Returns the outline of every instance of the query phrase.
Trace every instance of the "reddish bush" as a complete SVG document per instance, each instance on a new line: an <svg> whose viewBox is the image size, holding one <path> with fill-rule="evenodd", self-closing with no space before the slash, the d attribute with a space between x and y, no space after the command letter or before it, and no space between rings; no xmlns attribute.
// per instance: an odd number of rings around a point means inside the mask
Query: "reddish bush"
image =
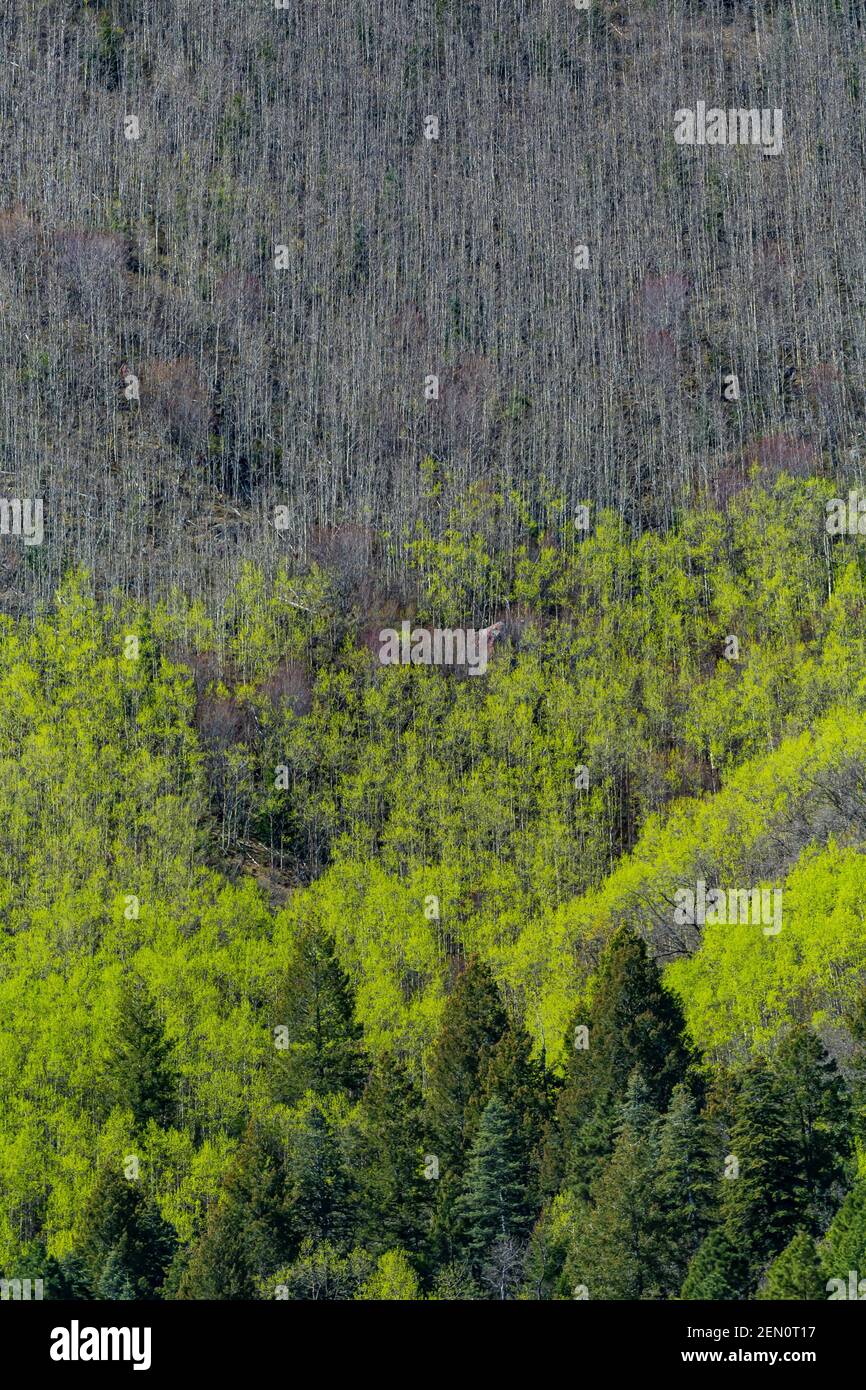
<svg viewBox="0 0 866 1390"><path fill-rule="evenodd" d="M191 359L182 358L170 363L160 361L144 365L140 374L140 396L142 412L147 423L155 424L175 446L189 450L200 450L206 446L210 420L210 406L208 393L200 381Z"/></svg>
<svg viewBox="0 0 866 1390"><path fill-rule="evenodd" d="M797 476L809 476L815 472L820 463L820 454L816 447L807 440L799 440L788 434L782 432L762 437L757 443L754 454L760 466L772 478L783 472Z"/></svg>
<svg viewBox="0 0 866 1390"><path fill-rule="evenodd" d="M685 277L678 273L656 276L647 276L643 282L642 291L644 322L648 333L674 329L685 310L688 292L688 283Z"/></svg>
<svg viewBox="0 0 866 1390"><path fill-rule="evenodd" d="M124 237L115 233L88 231L66 230L53 234L52 246L56 267L68 287L80 294L104 293L130 267L132 259L131 243Z"/></svg>
<svg viewBox="0 0 866 1390"><path fill-rule="evenodd" d="M248 708L240 705L230 697L206 694L198 701L194 723L202 739L211 749L221 751L233 744L249 742L255 734L254 716Z"/></svg>
<svg viewBox="0 0 866 1390"><path fill-rule="evenodd" d="M35 253L37 238L37 231L31 219L15 210L0 211L0 266L8 268L19 265L23 262L31 259Z"/></svg>
<svg viewBox="0 0 866 1390"><path fill-rule="evenodd" d="M217 305L223 308L233 317L258 318L262 313L264 305L264 293L261 281L254 276L235 271L231 271L222 276L216 284L214 297Z"/></svg>
<svg viewBox="0 0 866 1390"><path fill-rule="evenodd" d="M371 527L349 523L334 527L313 527L309 534L307 552L310 559L326 570L337 579L343 591L347 593L357 591L371 567L375 534Z"/></svg>
<svg viewBox="0 0 866 1390"><path fill-rule="evenodd" d="M303 663L286 659L280 663L273 675L264 682L262 689L277 710L284 706L290 708L296 715L301 716L308 714L312 708L313 696L313 687Z"/></svg>

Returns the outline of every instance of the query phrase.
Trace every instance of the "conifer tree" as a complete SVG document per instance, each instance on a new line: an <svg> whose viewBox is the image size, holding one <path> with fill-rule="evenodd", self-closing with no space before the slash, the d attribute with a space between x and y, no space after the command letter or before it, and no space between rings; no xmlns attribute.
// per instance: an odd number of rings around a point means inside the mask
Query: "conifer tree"
<svg viewBox="0 0 866 1390"><path fill-rule="evenodd" d="M447 1174L459 1174L478 1119L477 1096L493 1052L508 1027L508 1019L490 970L476 957L468 962L445 1006L430 1066L427 1095L427 1125L431 1146L439 1158L440 1170Z"/></svg>
<svg viewBox="0 0 866 1390"><path fill-rule="evenodd" d="M157 1296L175 1252L177 1242L174 1231L162 1218L154 1202L143 1190L140 1182L129 1182L113 1167L105 1167L100 1172L84 1213L81 1235L76 1251L85 1272L94 1297L105 1297L98 1291L107 1276L114 1287L123 1287L127 1282L135 1299L149 1299Z"/></svg>
<svg viewBox="0 0 866 1390"><path fill-rule="evenodd" d="M672 1297L682 1285L688 1265L710 1228L717 1210L720 1191L720 1158L714 1152L708 1125L691 1090L682 1083L673 1089L670 1105L660 1127L658 1153L652 1197L657 1206L661 1224L659 1253L664 1289Z"/></svg>
<svg viewBox="0 0 866 1390"><path fill-rule="evenodd" d="M578 1217L573 1248L567 1264L569 1285L585 1285L592 1299L638 1299L658 1296L660 1287L659 1254L663 1225L657 1208L651 1196L657 1160L659 1116L650 1100L650 1089L638 1069L634 1069L616 1123L617 1136L612 1154L593 1182L590 1202L583 1205Z"/></svg>
<svg viewBox="0 0 866 1390"><path fill-rule="evenodd" d="M734 1247L723 1229L715 1228L704 1240L689 1263L681 1294L682 1300L699 1301L735 1301L745 1297L748 1275L747 1263L738 1249Z"/></svg>
<svg viewBox="0 0 866 1390"><path fill-rule="evenodd" d="M126 1266L125 1252L121 1243L111 1251L104 1266L96 1287L96 1297L101 1300L114 1301L134 1300L135 1294Z"/></svg>
<svg viewBox="0 0 866 1390"><path fill-rule="evenodd" d="M476 1110L480 1112L494 1094L508 1107L516 1122L515 1139L527 1177L527 1205L534 1211L541 1209L541 1173L544 1133L551 1115L552 1103L543 1061L532 1057L532 1041L525 1029L510 1022L490 1053L482 1074L480 1089L470 1102L469 1111L471 1117ZM470 1128L474 1128L474 1122L470 1117Z"/></svg>
<svg viewBox="0 0 866 1390"><path fill-rule="evenodd" d="M354 991L337 958L333 939L313 928L301 931L274 1001L273 1027L288 1030L274 1050L271 1072L274 1098L287 1105L295 1105L308 1090L320 1095L342 1090L354 1097L359 1093L367 1071L362 1044L362 1028L356 1020Z"/></svg>
<svg viewBox="0 0 866 1390"><path fill-rule="evenodd" d="M299 1245L307 1237L315 1243L329 1242L341 1246L350 1242L357 1215L357 1196L356 1185L346 1166L338 1135L334 1127L319 1107L314 1105L309 1108L297 1135L289 1164L288 1185L288 1215L292 1233Z"/></svg>
<svg viewBox="0 0 866 1390"><path fill-rule="evenodd" d="M855 1275L855 1281L866 1280L866 1180L860 1179L848 1194L834 1217L821 1244L820 1252L823 1271L826 1279L842 1279L847 1282L852 1270Z"/></svg>
<svg viewBox="0 0 866 1390"><path fill-rule="evenodd" d="M436 1161L438 1169L434 1195L435 1209L431 1239L440 1263L457 1258L455 1204L460 1195L466 1157L477 1130L483 1107L491 1097L484 1092L484 1081L494 1050L507 1029L508 1019L490 970L476 958L471 958L446 1002L431 1059L427 1087L425 1126L427 1134L426 1149Z"/></svg>
<svg viewBox="0 0 866 1390"><path fill-rule="evenodd" d="M375 1253L398 1248L418 1252L428 1233L434 1181L425 1178L423 1116L421 1097L405 1066L391 1054L384 1054L376 1064L364 1092L360 1108L361 1132L356 1151L360 1192L361 1231L365 1248Z"/></svg>
<svg viewBox="0 0 866 1390"><path fill-rule="evenodd" d="M255 1125L249 1124L240 1148L223 1182L219 1198L179 1280L178 1297L206 1300L236 1301L256 1297L256 1280L278 1267L289 1251L291 1236L285 1201L285 1177L276 1150Z"/></svg>
<svg viewBox="0 0 866 1390"><path fill-rule="evenodd" d="M843 1193L846 1171L851 1159L853 1143L850 1094L834 1062L810 1027L801 1025L792 1029L781 1042L772 1064L787 1100L791 1130L798 1140L807 1220L813 1233L823 1230Z"/></svg>
<svg viewBox="0 0 866 1390"><path fill-rule="evenodd" d="M808 1231L800 1230L771 1264L756 1297L762 1300L823 1301L827 1299L826 1285L813 1238Z"/></svg>
<svg viewBox="0 0 866 1390"><path fill-rule="evenodd" d="M457 1215L466 1251L474 1268L478 1271L490 1259L497 1241L506 1239L522 1243L528 1235L533 1216L527 1199L527 1166L519 1129L519 1119L496 1092L484 1108L467 1162L462 1193L457 1204Z"/></svg>
<svg viewBox="0 0 866 1390"><path fill-rule="evenodd" d="M142 981L127 982L122 990L111 1054L107 1066L109 1086L118 1105L131 1109L137 1125L143 1127L151 1120L164 1127L171 1123L176 1102L177 1076L172 1049L165 1037L162 1024L154 1003Z"/></svg>
<svg viewBox="0 0 866 1390"><path fill-rule="evenodd" d="M736 1175L723 1180L722 1213L727 1236L735 1248L745 1255L753 1280L764 1265L786 1246L802 1220L806 1204L799 1137L791 1133L787 1096L763 1060L757 1060L745 1068L740 1088L735 1122L731 1137L731 1149L739 1167Z"/></svg>
<svg viewBox="0 0 866 1390"><path fill-rule="evenodd" d="M255 1298L257 1293L256 1270L252 1259L247 1228L242 1208L233 1201L219 1202L211 1215L204 1233L191 1253L189 1261L180 1279L177 1296L180 1300L227 1301L243 1301Z"/></svg>
<svg viewBox="0 0 866 1390"><path fill-rule="evenodd" d="M852 1119L852 1132L858 1145L862 1149L866 1148L866 993L862 993L849 1010L848 1024L854 1043L853 1053L850 1064Z"/></svg>
<svg viewBox="0 0 866 1390"><path fill-rule="evenodd" d="M44 1283L45 1297L52 1300L77 1301L91 1299L93 1294L87 1270L82 1258L78 1252L74 1250L61 1258L50 1257L40 1263L40 1268L44 1270ZM166 1297L164 1283L160 1292L162 1297Z"/></svg>
<svg viewBox="0 0 866 1390"><path fill-rule="evenodd" d="M643 1075L654 1107L666 1109L674 1086L686 1077L690 1061L682 1012L675 998L664 988L657 966L649 957L643 940L624 926L613 934L602 956L589 1012L575 1021L588 1027L588 1046L574 1046L574 1036L568 1039L565 1081L557 1103L557 1124L551 1135L546 1158L547 1182L563 1177L578 1195L587 1197L603 1161L613 1148L618 1109L624 1098L631 1073L637 1066Z"/></svg>

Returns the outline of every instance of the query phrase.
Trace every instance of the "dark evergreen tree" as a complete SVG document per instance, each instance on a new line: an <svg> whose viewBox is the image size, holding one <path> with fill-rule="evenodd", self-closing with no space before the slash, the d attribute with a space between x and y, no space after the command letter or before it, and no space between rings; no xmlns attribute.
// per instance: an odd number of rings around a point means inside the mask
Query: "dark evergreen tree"
<svg viewBox="0 0 866 1390"><path fill-rule="evenodd" d="M664 987L657 967L648 954L643 940L623 926L615 932L602 955L590 1008L575 1021L588 1027L588 1047L575 1046L574 1032L568 1039L564 1085L558 1098L556 1124L550 1131L544 1172L549 1191L565 1180L578 1196L585 1198L614 1144L618 1112L635 1066L645 1078L652 1104L661 1111L667 1107L674 1086L686 1078L691 1058L685 1037L684 1019L678 1002Z"/></svg>
<svg viewBox="0 0 866 1390"><path fill-rule="evenodd" d="M584 1203L577 1223L574 1244L567 1266L568 1286L586 1285L590 1299L625 1300L658 1297L660 1288L659 1253L663 1228L660 1214L651 1194L657 1161L659 1117L650 1099L651 1092L641 1073L635 1068L616 1122L616 1138L612 1155L593 1181L590 1203Z"/></svg>
<svg viewBox="0 0 866 1390"><path fill-rule="evenodd" d="M193 1250L188 1246L180 1245L177 1250L167 1273L161 1289L161 1297L165 1300L174 1300L178 1298L181 1282L188 1267Z"/></svg>
<svg viewBox="0 0 866 1390"><path fill-rule="evenodd" d="M249 1124L240 1148L223 1182L219 1199L210 1214L206 1229L192 1251L186 1267L180 1272L171 1270L180 1298L238 1301L256 1297L256 1281L276 1269L289 1254L291 1246L290 1222L286 1208L285 1177L275 1145L253 1124Z"/></svg>
<svg viewBox="0 0 866 1390"><path fill-rule="evenodd" d="M172 1048L166 1039L158 1012L143 982L135 981L123 985L111 1054L107 1066L109 1089L118 1105L131 1109L137 1125L143 1127L151 1120L164 1127L171 1123L176 1105L177 1077Z"/></svg>
<svg viewBox="0 0 866 1390"><path fill-rule="evenodd" d="M69 1301L87 1300L94 1296L85 1264L80 1255L74 1251L59 1259L50 1256L40 1267L44 1269L44 1295L46 1299ZM164 1296L164 1285L160 1295Z"/></svg>
<svg viewBox="0 0 866 1390"><path fill-rule="evenodd" d="M36 1281L42 1281L42 1297L46 1300L88 1300L94 1296L88 1272L79 1254L74 1251L60 1258L47 1255L44 1240L40 1238L31 1243L5 1274L7 1279L31 1280L31 1296L35 1297Z"/></svg>
<svg viewBox="0 0 866 1390"><path fill-rule="evenodd" d="M99 1291L107 1270L114 1285L127 1281L135 1299L149 1299L157 1296L175 1252L177 1241L172 1227L163 1220L155 1203L143 1190L140 1182L129 1182L114 1167L105 1167L100 1173L84 1214L80 1239L76 1249L93 1296L102 1297Z"/></svg>
<svg viewBox="0 0 866 1390"><path fill-rule="evenodd" d="M814 1240L808 1231L800 1230L772 1263L757 1295L758 1300L827 1301L826 1282L822 1272Z"/></svg>
<svg viewBox="0 0 866 1390"><path fill-rule="evenodd" d="M356 1022L354 991L336 957L333 939L313 928L300 932L288 967L282 979L273 1006L273 1028L287 1030L275 1036L271 1070L273 1098L288 1105L296 1104L308 1090L320 1095L342 1090L354 1097L360 1093L367 1071L362 1044L362 1027Z"/></svg>
<svg viewBox="0 0 866 1390"><path fill-rule="evenodd" d="M296 1137L289 1165L288 1185L289 1217L292 1234L298 1245L307 1237L316 1244L328 1242L338 1246L347 1245L351 1240L357 1216L357 1195L356 1186L346 1166L339 1137L333 1126L319 1108L314 1106L309 1109Z"/></svg>
<svg viewBox="0 0 866 1390"><path fill-rule="evenodd" d="M508 1018L491 973L476 957L468 962L446 1002L430 1064L426 1100L426 1149L438 1161L432 1241L440 1263L458 1259L458 1250L454 1208L461 1191L466 1155L475 1135L484 1106L490 1098L483 1085L494 1050L508 1027Z"/></svg>
<svg viewBox="0 0 866 1390"><path fill-rule="evenodd" d="M242 1301L254 1299L257 1295L256 1272L251 1256L250 1245L243 1210L235 1201L219 1201L210 1217L204 1233L192 1251L187 1265L179 1281L177 1296L180 1300L225 1301Z"/></svg>
<svg viewBox="0 0 866 1390"><path fill-rule="evenodd" d="M726 1235L747 1260L753 1282L767 1262L784 1248L801 1222L807 1205L804 1186L799 1137L791 1133L788 1097L766 1064L761 1060L751 1063L743 1073L738 1100L737 1115L731 1137L731 1150L738 1163L738 1175L723 1179L722 1210Z"/></svg>
<svg viewBox="0 0 866 1390"><path fill-rule="evenodd" d="M543 1061L532 1057L532 1040L524 1028L510 1023L502 1036L492 1049L482 1074L478 1091L469 1104L469 1129L475 1129L474 1112L480 1112L494 1094L508 1107L516 1122L515 1141L519 1148L521 1160L527 1175L527 1201L529 1208L538 1213L541 1207L541 1174L544 1135L552 1110L552 1099Z"/></svg>
<svg viewBox="0 0 866 1390"><path fill-rule="evenodd" d="M844 1191L845 1181L853 1150L853 1137L850 1093L833 1060L811 1028L801 1025L791 1030L780 1044L771 1066L787 1099L791 1130L798 1140L802 1178L807 1205L804 1216L813 1235L824 1230Z"/></svg>
<svg viewBox="0 0 866 1390"><path fill-rule="evenodd" d="M444 1175L461 1174L466 1153L478 1122L479 1110L477 1100L483 1079L494 1050L508 1027L508 1019L493 978L487 966L474 957L468 963L446 1003L430 1066L427 1095L427 1127L431 1148L439 1157L440 1170Z"/></svg>
<svg viewBox="0 0 866 1390"><path fill-rule="evenodd" d="M689 1263L681 1294L682 1300L699 1301L736 1301L745 1297L749 1274L747 1262L722 1229L715 1229L705 1239Z"/></svg>
<svg viewBox="0 0 866 1390"><path fill-rule="evenodd" d="M853 1271L855 1284L866 1280L866 1180L859 1180L848 1194L831 1222L820 1248L822 1267L826 1279L842 1279L848 1285Z"/></svg>
<svg viewBox="0 0 866 1390"><path fill-rule="evenodd" d="M122 1242L110 1252L101 1274L95 1292L98 1300L115 1301L135 1300L135 1292L127 1270L125 1255Z"/></svg>
<svg viewBox="0 0 866 1390"><path fill-rule="evenodd" d="M658 1153L652 1198L658 1210L661 1229L658 1255L662 1274L662 1287L667 1296L674 1296L682 1285L689 1263L707 1234L716 1216L720 1191L721 1155L714 1153L709 1127L691 1090L683 1083L673 1089L670 1106L660 1127Z"/></svg>
<svg viewBox="0 0 866 1390"><path fill-rule="evenodd" d="M532 1221L532 1213L527 1197L527 1168L525 1151L519 1128L519 1116L495 1093L485 1107L467 1161L462 1193L456 1205L456 1214L464 1247L474 1270L481 1271L494 1257L494 1246L503 1240L522 1245L527 1239Z"/></svg>
<svg viewBox="0 0 866 1390"><path fill-rule="evenodd" d="M850 1011L848 1022L854 1046L850 1064L852 1116L852 1129L856 1142L861 1150L866 1149L866 993L864 993Z"/></svg>
<svg viewBox="0 0 866 1390"><path fill-rule="evenodd" d="M360 1109L360 1135L356 1150L362 1220L360 1232L365 1249L378 1254L398 1247L417 1253L428 1236L434 1181L425 1177L423 1114L421 1097L405 1066L391 1054L385 1054L374 1068L364 1092Z"/></svg>

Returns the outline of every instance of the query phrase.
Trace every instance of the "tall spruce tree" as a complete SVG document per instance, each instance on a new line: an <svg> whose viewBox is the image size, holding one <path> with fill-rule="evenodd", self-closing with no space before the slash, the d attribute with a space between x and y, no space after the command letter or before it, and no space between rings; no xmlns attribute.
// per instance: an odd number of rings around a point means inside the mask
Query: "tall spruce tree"
<svg viewBox="0 0 866 1390"><path fill-rule="evenodd" d="M296 1136L288 1168L288 1212L292 1233L298 1245L308 1238L316 1244L329 1242L339 1247L349 1245L357 1218L357 1188L346 1164L339 1136L333 1124L316 1104L308 1109Z"/></svg>
<svg viewBox="0 0 866 1390"><path fill-rule="evenodd" d="M826 1279L842 1279L848 1285L853 1271L855 1283L859 1285L860 1280L866 1281L866 1179L860 1179L848 1194L834 1217L821 1244L820 1251L823 1271Z"/></svg>
<svg viewBox="0 0 866 1390"><path fill-rule="evenodd" d="M434 1195L435 1205L432 1239L440 1264L458 1257L455 1205L460 1195L465 1162L476 1133L483 1107L490 1098L483 1086L493 1052L508 1028L508 1017L489 969L476 958L471 958L447 999L433 1050L428 1079L425 1120L427 1150L439 1166Z"/></svg>
<svg viewBox="0 0 866 1390"><path fill-rule="evenodd" d="M295 1105L308 1090L320 1095L341 1090L356 1098L368 1073L362 1045L363 1030L356 1020L353 986L337 960L333 939L314 928L307 928L298 935L288 967L279 983L273 1007L273 1028L287 1031L276 1034L271 1067L273 1098L287 1105Z"/></svg>
<svg viewBox="0 0 866 1390"><path fill-rule="evenodd" d="M651 1091L639 1069L634 1069L616 1120L616 1137L612 1154L593 1180L590 1199L579 1210L573 1246L566 1267L569 1286L585 1285L591 1299L626 1300L659 1297L660 1286L659 1255L663 1227L660 1213L652 1198L653 1179L657 1165L659 1116L651 1100Z"/></svg>
<svg viewBox="0 0 866 1390"><path fill-rule="evenodd" d="M429 1232L433 1180L425 1177L423 1113L421 1096L404 1065L391 1054L385 1054L378 1061L365 1088L359 1112L360 1133L356 1153L359 1174L361 1226L364 1247L377 1255L398 1248L418 1253Z"/></svg>
<svg viewBox="0 0 866 1390"><path fill-rule="evenodd" d="M691 1060L681 1008L675 998L664 988L657 966L649 957L644 941L626 927L619 927L601 956L596 984L588 1012L577 1017L575 1024L588 1027L588 1046L576 1046L574 1030L568 1040L564 1083L557 1104L556 1123L549 1136L545 1166L546 1185L553 1191L564 1179L579 1197L586 1198L615 1142L618 1109L624 1098L631 1073L637 1066L645 1079L652 1104L661 1111L667 1107L674 1086L686 1078Z"/></svg>
<svg viewBox="0 0 866 1390"><path fill-rule="evenodd" d="M732 1243L723 1229L717 1228L708 1234L690 1261L680 1296L685 1301L736 1301L745 1297L749 1278L748 1262L740 1251Z"/></svg>
<svg viewBox="0 0 866 1390"><path fill-rule="evenodd" d="M427 1128L430 1142L439 1159L440 1171L459 1174L480 1113L477 1103L484 1077L496 1046L508 1027L508 1018L489 968L476 957L468 962L446 1002L431 1060L427 1091Z"/></svg>
<svg viewBox="0 0 866 1390"><path fill-rule="evenodd" d="M805 1201L804 1218L813 1234L823 1231L842 1197L853 1150L852 1114L850 1093L833 1060L813 1031L804 1024L792 1029L781 1042L771 1065L786 1097L791 1129L798 1142Z"/></svg>
<svg viewBox="0 0 866 1390"><path fill-rule="evenodd" d="M496 1092L485 1106L467 1161L462 1192L455 1208L464 1246L474 1271L480 1272L495 1255L495 1248L505 1241L520 1245L527 1239L532 1222L532 1212L527 1195L527 1158L520 1130L520 1117Z"/></svg>
<svg viewBox="0 0 866 1390"><path fill-rule="evenodd" d="M180 1300L225 1301L247 1301L257 1297L256 1269L252 1259L246 1224L242 1208L234 1200L217 1204L209 1219L206 1229L194 1249L179 1281L177 1296Z"/></svg>
<svg viewBox="0 0 866 1390"><path fill-rule="evenodd" d="M117 1021L107 1067L109 1090L118 1105L131 1109L137 1125L143 1127L151 1120L164 1127L171 1123L176 1103L177 1075L172 1049L165 1037L162 1023L153 1001L143 981L128 981L122 987Z"/></svg>
<svg viewBox="0 0 866 1390"><path fill-rule="evenodd" d="M44 1270L44 1282L45 1296L49 1299L59 1301L80 1301L92 1298L94 1293L84 1261L78 1251L72 1251L59 1259L50 1256L40 1264L40 1269ZM167 1297L165 1280L160 1287L160 1297Z"/></svg>
<svg viewBox="0 0 866 1390"><path fill-rule="evenodd" d="M156 1205L138 1181L130 1182L114 1167L105 1166L100 1172L84 1213L80 1238L75 1252L84 1270L93 1297L108 1297L102 1290L107 1279L115 1287L129 1286L131 1298L152 1299L158 1295L177 1247L176 1233L162 1218Z"/></svg>
<svg viewBox="0 0 866 1390"><path fill-rule="evenodd" d="M767 1262L777 1255L793 1236L807 1208L799 1137L791 1132L788 1098L780 1083L762 1059L746 1066L740 1085L736 1118L731 1137L731 1149L738 1166L737 1175L723 1179L722 1213L727 1237L746 1259L753 1284Z"/></svg>
<svg viewBox="0 0 866 1390"><path fill-rule="evenodd" d="M502 1036L492 1049L481 1074L479 1088L469 1105L469 1129L474 1128L473 1111L482 1109L494 1094L507 1105L516 1122L515 1139L527 1177L527 1203L532 1210L538 1212L541 1206L541 1174L544 1134L552 1112L551 1090L543 1061L532 1057L532 1040L524 1028L510 1021Z"/></svg>
<svg viewBox="0 0 866 1390"><path fill-rule="evenodd" d="M126 1253L122 1243L112 1250L104 1266L96 1287L96 1296L99 1300L112 1301L127 1301L135 1299L135 1292L128 1271L125 1257Z"/></svg>
<svg viewBox="0 0 866 1390"><path fill-rule="evenodd" d="M866 993L863 993L849 1011L847 1022L854 1042L853 1054L850 1063L852 1114L852 1130L857 1144L860 1150L866 1149Z"/></svg>
<svg viewBox="0 0 866 1390"><path fill-rule="evenodd" d="M256 1281L277 1268L289 1253L291 1246L290 1222L286 1208L285 1176L277 1149L252 1122L247 1129L242 1143L224 1179L219 1198L179 1280L178 1297L205 1300L237 1301L256 1297Z"/></svg>
<svg viewBox="0 0 866 1390"><path fill-rule="evenodd" d="M761 1300L827 1301L826 1286L814 1240L808 1231L802 1230L797 1232L790 1242L771 1264L756 1297Z"/></svg>
<svg viewBox="0 0 866 1390"><path fill-rule="evenodd" d="M670 1105L661 1123L652 1199L657 1207L661 1223L659 1256L663 1290L667 1296L674 1296L682 1285L689 1264L709 1230L717 1213L720 1190L720 1156L714 1152L711 1131L694 1095L686 1084L678 1084L673 1091Z"/></svg>

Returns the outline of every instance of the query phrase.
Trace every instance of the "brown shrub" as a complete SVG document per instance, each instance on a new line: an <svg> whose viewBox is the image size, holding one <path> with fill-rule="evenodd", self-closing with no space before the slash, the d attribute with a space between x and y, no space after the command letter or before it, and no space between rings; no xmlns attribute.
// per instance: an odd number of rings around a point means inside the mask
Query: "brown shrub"
<svg viewBox="0 0 866 1390"><path fill-rule="evenodd" d="M174 446L187 450L202 450L206 447L210 420L210 405L208 392L202 384L190 359L182 358L172 362L157 361L143 366L140 376L140 395L142 412L147 422L155 425Z"/></svg>
<svg viewBox="0 0 866 1390"><path fill-rule="evenodd" d="M279 665L273 674L264 682L262 689L276 709L288 706L298 717L310 713L313 700L313 685L302 662L285 659Z"/></svg>
<svg viewBox="0 0 866 1390"><path fill-rule="evenodd" d="M129 240L117 233L75 230L65 230L53 234L51 245L56 267L67 287L80 295L106 292L132 264L132 249Z"/></svg>

